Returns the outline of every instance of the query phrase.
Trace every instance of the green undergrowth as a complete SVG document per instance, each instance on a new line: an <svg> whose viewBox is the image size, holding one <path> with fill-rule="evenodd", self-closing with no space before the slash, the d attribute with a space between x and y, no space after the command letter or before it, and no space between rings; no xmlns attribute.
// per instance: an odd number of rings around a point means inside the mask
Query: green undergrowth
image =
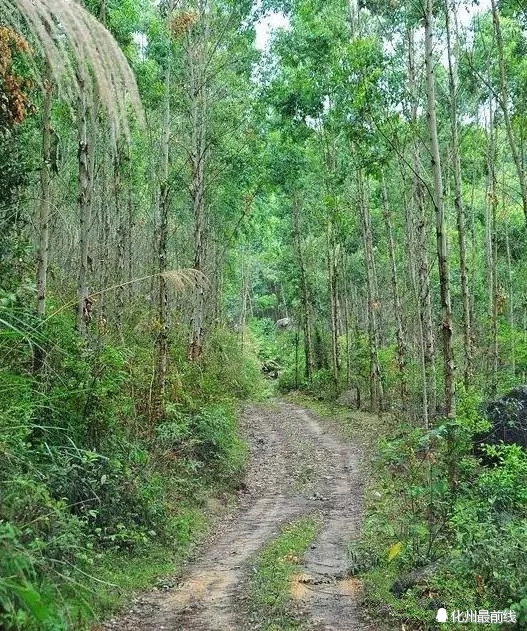
<svg viewBox="0 0 527 631"><path fill-rule="evenodd" d="M132 330L121 339L82 342L76 335L71 317L58 315L42 325L21 310L5 309L1 318L9 325L0 329L0 628L9 631L57 631L82 628L126 603L133 591L153 585L157 577L177 574L178 569L207 531L210 499L223 510L243 480L248 451L240 435L237 419L239 400L261 397L264 390L257 361L248 352L242 352L236 336L220 331L211 336L203 362L191 364L185 358L185 339L172 338L166 404L162 420L152 422L147 412L152 378L152 340L145 332ZM45 358L40 370L33 369L34 357Z"/></svg>
<svg viewBox="0 0 527 631"><path fill-rule="evenodd" d="M298 572L298 565L303 555L319 533L321 526L320 521L313 517L305 517L284 527L279 537L267 545L259 555L256 560L250 587L250 611L252 628L268 631L288 631L301 628L301 622L295 613L291 603L291 584L293 575Z"/></svg>
<svg viewBox="0 0 527 631"><path fill-rule="evenodd" d="M101 618L114 612L126 604L136 592L147 589L155 585L173 584L174 579L178 576L185 562L209 530L209 523L203 510L195 509L189 512L188 518L191 529L187 540L175 539L171 544L152 543L141 548L140 554L125 555L119 551L109 551L96 560L93 572L97 580L92 582L89 603L94 617Z"/></svg>
<svg viewBox="0 0 527 631"><path fill-rule="evenodd" d="M488 447L484 461L473 453L473 436L487 425L480 415L480 401L477 396L460 396L457 420L440 420L429 431L401 423L396 432L385 433L371 469L372 476L368 488L365 526L362 540L350 546L350 570L364 580L367 606L382 621L388 619L395 625L404 624L409 631L437 629L435 618L438 608L443 607L450 613L457 611L494 611L515 610L517 625L486 625L494 629L504 628L527 629L527 456L521 447L514 445ZM460 625L449 621L440 627L453 630Z"/></svg>

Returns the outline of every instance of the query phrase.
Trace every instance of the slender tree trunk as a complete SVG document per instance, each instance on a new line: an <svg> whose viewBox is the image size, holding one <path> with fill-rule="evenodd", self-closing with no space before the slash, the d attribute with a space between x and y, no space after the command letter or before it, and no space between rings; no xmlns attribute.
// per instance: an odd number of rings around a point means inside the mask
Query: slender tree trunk
<svg viewBox="0 0 527 631"><path fill-rule="evenodd" d="M416 272L419 267L420 270L419 258L417 251L417 239L415 233L415 219L413 215L415 208L411 209L411 204L405 201L406 206L405 215L408 255L408 271L415 300L417 319L417 341L421 379L422 403L421 409L424 428L427 428L429 424L429 405L428 394L429 390L428 375L428 368L426 350L426 339L424 325L424 314L420 289L421 285L421 280ZM415 201L415 187L413 192Z"/></svg>
<svg viewBox="0 0 527 631"><path fill-rule="evenodd" d="M513 380L516 376L516 354L515 325L514 302L514 289L512 263L509 233L509 227L507 226L506 235L507 266L508 274L508 292L509 314L510 335L511 347L510 361Z"/></svg>
<svg viewBox="0 0 527 631"><path fill-rule="evenodd" d="M165 71L164 100L164 113L161 143L160 184L157 202L158 209L157 250L157 272L158 276L157 299L157 325L158 331L155 344L154 388L151 399L151 408L150 412L151 420L155 422L163 417L168 367L168 290L165 275L167 268L168 217L170 202L170 147L171 125L171 82L172 74L170 42L167 46L167 54ZM173 4L171 0L168 15L171 15Z"/></svg>
<svg viewBox="0 0 527 631"><path fill-rule="evenodd" d="M125 278L125 261L126 239L126 216L123 211L122 178L123 163L122 154L122 148L117 146L113 162L113 182L114 204L116 217L117 227L116 265L118 281L121 283L116 291L116 304L115 325L118 333L122 335L123 329L123 319L125 311L125 290L124 286Z"/></svg>
<svg viewBox="0 0 527 631"><path fill-rule="evenodd" d="M497 211L498 203L497 196L492 202L492 258L495 271L493 278L493 299L492 322L492 358L493 362L492 383L492 394L494 397L497 393L498 387L499 357L499 302L500 298L498 278L497 267L498 252L497 251Z"/></svg>
<svg viewBox="0 0 527 631"><path fill-rule="evenodd" d="M297 258L300 275L300 285L302 305L303 328L304 334L305 372L305 376L310 382L314 372L314 364L311 313L311 304L302 244L302 236L300 220L301 206L301 202L297 194L293 196L293 226Z"/></svg>
<svg viewBox="0 0 527 631"><path fill-rule="evenodd" d="M493 397L497 392L499 356L498 329L498 286L496 222L498 204L497 187L497 180L495 167L496 151L496 137L494 112L491 101L489 107L490 111L488 139L487 164L488 183L487 189L486 234L487 265L488 269L489 317L490 329L488 333L488 369L490 388L490 393Z"/></svg>
<svg viewBox="0 0 527 631"><path fill-rule="evenodd" d="M496 229L498 202L497 187L497 178L495 169L496 149L496 132L494 126L494 118L491 116L489 153L488 160L490 190L489 194L490 202L490 237L492 277L491 296L492 309L491 315L492 351L491 355L492 362L491 395L496 396L498 387L499 353L498 328L499 308L499 293L497 249L497 234Z"/></svg>
<svg viewBox="0 0 527 631"><path fill-rule="evenodd" d="M241 250L241 270L242 276L241 299L241 309L239 325L241 344L242 349L244 348L245 338L245 333L247 322L247 307L250 293L251 281L251 275L252 275L250 267L246 263L246 253L244 247Z"/></svg>
<svg viewBox="0 0 527 631"><path fill-rule="evenodd" d="M433 202L435 206L437 247L442 313L442 323L444 374L444 384L445 412L448 417L455 417L455 372L453 348L453 327L449 273L448 247L445 221L443 184L437 126L434 47L433 24L433 0L425 0L425 55L427 86L427 107L434 186Z"/></svg>
<svg viewBox="0 0 527 631"><path fill-rule="evenodd" d="M105 153L101 158L100 173L100 188L101 192L100 207L100 212L101 244L102 256L100 259L100 281L103 288L108 288L111 284L114 273L112 267L113 260L112 253L112 247L114 244L114 240L110 202L113 197L111 191L109 178L110 160L110 156ZM108 292L104 292L100 297L100 307L98 315L98 323L99 333L103 333L106 329L109 321L112 310L110 306L114 296Z"/></svg>
<svg viewBox="0 0 527 631"><path fill-rule="evenodd" d="M99 221L100 237L99 241L100 247L96 262L100 268L100 274L98 279L103 289L109 288L113 277L112 261L113 263L112 252L113 238L112 227L111 201L113 197L111 193L109 172L117 150L111 141L109 147L107 138L101 138L102 150L99 167L100 177ZM103 292L100 296L100 301L98 313L98 333L100 334L106 331L111 311L109 304L114 296L108 292ZM92 179L95 184L96 161L97 153L99 108L98 103L95 103L93 117L95 123L92 127L90 142L93 149L91 165L92 169ZM106 0L101 0L99 15L99 21L107 28L107 11Z"/></svg>
<svg viewBox="0 0 527 631"><path fill-rule="evenodd" d="M206 192L205 176L208 158L207 139L208 96L207 75L207 57L206 50L208 34L207 0L203 0L200 4L200 18L204 25L196 41L192 41L191 35L189 35L188 52L190 79L191 111L191 156L192 182L191 186L194 221L194 269L204 273L205 259L206 202L205 196ZM193 361L201 359L203 353L205 308L205 284L198 281L195 286L193 312L191 327L191 338L189 348L189 359Z"/></svg>
<svg viewBox="0 0 527 631"><path fill-rule="evenodd" d="M133 297L132 281L134 277L134 207L133 184L130 171L127 192L127 218L125 222L125 236L127 263L127 271L128 303L131 304Z"/></svg>
<svg viewBox="0 0 527 631"><path fill-rule="evenodd" d="M349 301L348 286L346 282L344 282L344 296L343 300L344 308L344 328L346 351L346 388L349 389L351 381L351 359L350 352L351 354L350 325L350 316ZM345 278L345 274L346 266L344 261L343 266L342 278Z"/></svg>
<svg viewBox="0 0 527 631"><path fill-rule="evenodd" d="M90 296L88 284L91 219L92 181L91 157L93 149L89 144L89 117L86 90L86 78L80 74L79 79L79 88L80 92L78 108L78 165L79 169L78 180L78 209L79 221L80 255L78 274L78 284L77 295L78 299L77 314L77 329L81 335L86 336L89 325L91 321L93 302Z"/></svg>
<svg viewBox="0 0 527 631"><path fill-rule="evenodd" d="M508 83L507 79L503 37L501 28L501 24L497 1L491 0L491 5L497 48L499 68L500 86L500 93L499 104L503 114L508 140L512 158L515 165L519 181L524 215L526 224L527 224L527 180L524 168L523 157L516 141L509 109Z"/></svg>
<svg viewBox="0 0 527 631"><path fill-rule="evenodd" d="M430 412L435 411L436 401L435 342L431 298L430 269L428 231L428 222L425 204L425 195L419 151L417 139L412 140L412 155L414 180L413 185L413 203L414 209L409 224L411 228L410 234L415 234L414 244L417 252L411 249L410 253L418 268L418 274L412 273L414 288L417 298L417 304L419 325L420 355L422 382L423 425L428 428ZM410 28L407 33L408 41L408 69L409 89L411 97L411 117L414 125L418 126L418 92L416 74L414 32Z"/></svg>
<svg viewBox="0 0 527 631"><path fill-rule="evenodd" d="M461 163L458 118L458 100L457 69L454 65L452 49L451 22L449 0L445 0L445 7L450 99L450 109L452 144L454 180L454 203L456 211L459 252L463 313L464 365L464 387L467 392L471 383L473 370L472 361L472 334L470 300L467 260L465 225L465 212L463 204Z"/></svg>
<svg viewBox="0 0 527 631"><path fill-rule="evenodd" d="M375 294L373 248L370 209L364 186L364 178L361 168L358 173L359 206L362 228L362 236L365 260L367 299L368 326L370 354L370 401L372 410L382 409L384 395L383 390L381 370L378 352L379 342L377 319L378 300Z"/></svg>
<svg viewBox="0 0 527 631"><path fill-rule="evenodd" d="M334 227L331 220L328 226L328 274L331 314L330 318L332 338L332 370L335 392L338 392L340 367L339 350L339 327L338 282L338 272L336 250L336 246L334 236Z"/></svg>
<svg viewBox="0 0 527 631"><path fill-rule="evenodd" d="M392 297L396 329L396 337L397 343L396 358L399 372L401 404L403 412L407 408L408 386L406 372L407 359L406 358L406 343L402 320L402 308L400 298L398 275L391 215L385 181L383 173L381 176L381 190L383 206L383 214L387 237L391 270Z"/></svg>
<svg viewBox="0 0 527 631"><path fill-rule="evenodd" d="M44 317L46 313L47 283L49 252L49 229L51 197L50 193L51 179L51 146L52 132L51 121L53 94L53 86L51 81L50 72L48 67L44 87L44 98L42 114L42 161L40 177L40 185L41 193L39 219L39 241L37 261L37 313L39 317Z"/></svg>
<svg viewBox="0 0 527 631"><path fill-rule="evenodd" d="M494 160L494 137L492 128L494 124L494 116L492 102L489 105L489 128L487 154L487 182L485 212L485 251L486 267L487 289L487 313L488 321L491 322L493 309L494 295L494 275L496 272L494 265L492 233L492 217L493 203L496 193L495 187ZM487 364L488 375L491 373L489 364ZM486 334L487 340L489 334L487 330ZM486 357L491 357L488 353Z"/></svg>

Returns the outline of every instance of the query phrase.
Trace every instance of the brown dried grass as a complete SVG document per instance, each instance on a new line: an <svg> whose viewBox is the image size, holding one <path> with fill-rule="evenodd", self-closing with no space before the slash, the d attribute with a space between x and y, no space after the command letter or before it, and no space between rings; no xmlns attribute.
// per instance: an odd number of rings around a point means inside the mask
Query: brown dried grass
<svg viewBox="0 0 527 631"><path fill-rule="evenodd" d="M163 273L162 276L177 292L182 292L191 287L204 287L208 286L209 282L206 276L200 271L193 269L182 269L180 270L173 270Z"/></svg>

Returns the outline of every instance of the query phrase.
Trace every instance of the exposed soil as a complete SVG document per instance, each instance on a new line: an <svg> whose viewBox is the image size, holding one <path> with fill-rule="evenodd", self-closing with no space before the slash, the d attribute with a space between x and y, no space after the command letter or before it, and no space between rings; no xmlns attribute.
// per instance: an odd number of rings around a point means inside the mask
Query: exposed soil
<svg viewBox="0 0 527 631"><path fill-rule="evenodd" d="M359 467L362 451L343 439L334 428L299 406L281 402L274 405L251 405L246 408L243 419L252 457L246 481L247 490L242 496L237 510L222 521L215 536L200 554L199 559L188 567L181 582L166 590L156 590L138 597L127 615L106 622L102 627L109 631L242 631L255 628L246 615L248 586L252 569L251 562L259 550L278 535L282 525L303 515L318 514L323 518L323 528L300 566L291 587L291 595L305 618L305 628L318 631L331 630L376 631L361 615L359 604L361 588L360 582L347 576L347 543L359 535L362 518L363 481Z"/></svg>

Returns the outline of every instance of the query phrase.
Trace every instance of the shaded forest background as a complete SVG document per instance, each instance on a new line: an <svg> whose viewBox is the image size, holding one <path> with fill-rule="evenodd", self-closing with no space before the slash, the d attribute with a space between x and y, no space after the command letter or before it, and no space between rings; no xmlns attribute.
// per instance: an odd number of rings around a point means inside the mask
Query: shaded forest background
<svg viewBox="0 0 527 631"><path fill-rule="evenodd" d="M426 604L418 591L394 602L387 583L411 568L444 560L428 599L517 609L521 625L527 621L526 455L519 445L490 446L494 466L490 468L472 455L472 437L486 428L480 404L527 380L527 183L525 173L527 12L519 0L496 0L476 11L471 3L427 0L404 2L290 0L279 2L103 0L83 3L0 0L0 624L9 629L76 628L120 602L110 584L122 580L141 551L144 560L132 588L144 586L165 570L167 545L182 560L206 529L202 511L209 495L230 494L242 483L246 452L235 422L239 400L264 397L270 386L261 375L262 364L278 371L280 392L302 391L331 402L345 391L354 404L397 420L381 450L380 499L371 502L365 540L353 554L357 572L365 573L374 607L389 600L395 618L426 621ZM255 47L256 24L268 12L283 14L286 26L275 33L264 52Z"/></svg>

